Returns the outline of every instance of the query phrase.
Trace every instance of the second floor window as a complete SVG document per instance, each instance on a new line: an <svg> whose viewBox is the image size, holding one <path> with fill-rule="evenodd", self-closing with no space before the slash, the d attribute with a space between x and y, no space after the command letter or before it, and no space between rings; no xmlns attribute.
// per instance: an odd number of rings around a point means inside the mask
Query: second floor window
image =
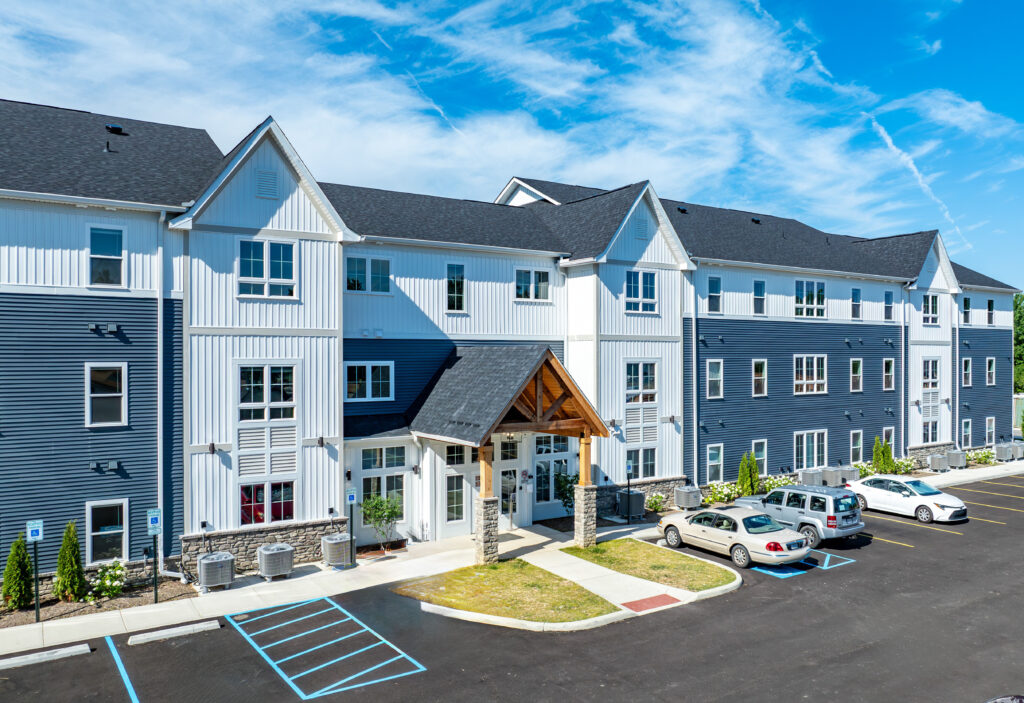
<svg viewBox="0 0 1024 703"><path fill-rule="evenodd" d="M123 277L124 269L123 232L118 229L90 228L89 266L89 285L95 285L120 287L124 285Z"/></svg>
<svg viewBox="0 0 1024 703"><path fill-rule="evenodd" d="M547 301L550 297L549 290L549 271L516 270L516 284L515 295L516 299L530 299Z"/></svg>
<svg viewBox="0 0 1024 703"><path fill-rule="evenodd" d="M752 361L752 396L758 397L767 395L767 360L763 359L756 359Z"/></svg>
<svg viewBox="0 0 1024 703"><path fill-rule="evenodd" d="M861 308L861 289L857 288L853 288L851 291L851 315L852 319L862 319Z"/></svg>
<svg viewBox="0 0 1024 703"><path fill-rule="evenodd" d="M794 356L794 394L812 394L827 393L827 355L814 355L812 356Z"/></svg>
<svg viewBox="0 0 1024 703"><path fill-rule="evenodd" d="M968 357L962 357L962 386L967 387L972 386L972 358Z"/></svg>
<svg viewBox="0 0 1024 703"><path fill-rule="evenodd" d="M753 281L753 313L756 315L762 315L766 314L766 286L765 281L759 280Z"/></svg>
<svg viewBox="0 0 1024 703"><path fill-rule="evenodd" d="M883 359L883 391L890 391L895 390L894 359L892 358Z"/></svg>
<svg viewBox="0 0 1024 703"><path fill-rule="evenodd" d="M795 284L795 315L799 317L825 317L826 302L825 293L825 283L821 281L809 281L797 280Z"/></svg>
<svg viewBox="0 0 1024 703"><path fill-rule="evenodd" d="M446 278L446 309L451 312L466 312L465 268L463 264L448 264Z"/></svg>
<svg viewBox="0 0 1024 703"><path fill-rule="evenodd" d="M718 277L710 277L708 280L708 293L707 298L708 312L718 313L722 312L721 295L721 279Z"/></svg>
<svg viewBox="0 0 1024 703"><path fill-rule="evenodd" d="M654 362L627 362L626 367L626 403L648 403L656 401L656 368Z"/></svg>
<svg viewBox="0 0 1024 703"><path fill-rule="evenodd" d="M295 418L294 366L260 365L239 367L239 421L287 420Z"/></svg>
<svg viewBox="0 0 1024 703"><path fill-rule="evenodd" d="M971 320L971 299L968 297L964 297L962 301L962 323L966 325L970 324Z"/></svg>
<svg viewBox="0 0 1024 703"><path fill-rule="evenodd" d="M87 392L85 426L90 427L117 426L127 425L127 393L126 386L127 364L105 365L101 364L85 364Z"/></svg>
<svg viewBox="0 0 1024 703"><path fill-rule="evenodd" d="M351 362L346 364L346 401L383 401L394 400L393 367L393 362Z"/></svg>
<svg viewBox="0 0 1024 703"><path fill-rule="evenodd" d="M294 244L285 242L254 240L242 240L239 245L238 294L242 296L294 298L296 283L294 268Z"/></svg>
<svg viewBox="0 0 1024 703"><path fill-rule="evenodd" d="M850 359L850 392L861 392L863 389L863 363L861 358Z"/></svg>
<svg viewBox="0 0 1024 703"><path fill-rule="evenodd" d="M710 399L717 399L723 397L723 361L719 359L717 360L707 360L707 380L706 397Z"/></svg>
<svg viewBox="0 0 1024 703"><path fill-rule="evenodd" d="M656 312L656 278L654 272L646 271L626 271L626 285L625 308L626 312Z"/></svg>
<svg viewBox="0 0 1024 703"><path fill-rule="evenodd" d="M994 299L987 299L987 325L994 325Z"/></svg>
<svg viewBox="0 0 1024 703"><path fill-rule="evenodd" d="M894 312L893 293L887 290L884 294L884 321L894 321Z"/></svg>
<svg viewBox="0 0 1024 703"><path fill-rule="evenodd" d="M350 291L357 291L381 293L390 292L390 261L386 259L379 259L359 257L346 257L346 289Z"/></svg>
<svg viewBox="0 0 1024 703"><path fill-rule="evenodd" d="M923 324L938 324L938 296L936 295L928 294L923 297Z"/></svg>
<svg viewBox="0 0 1024 703"><path fill-rule="evenodd" d="M991 386L996 385L996 360L993 356L986 359L986 385Z"/></svg>

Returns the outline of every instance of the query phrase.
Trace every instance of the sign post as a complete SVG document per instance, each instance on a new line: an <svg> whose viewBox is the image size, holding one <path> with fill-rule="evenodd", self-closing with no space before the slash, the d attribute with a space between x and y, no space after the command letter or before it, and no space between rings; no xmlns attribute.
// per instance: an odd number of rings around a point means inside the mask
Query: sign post
<svg viewBox="0 0 1024 703"><path fill-rule="evenodd" d="M356 502L356 488L348 488L346 492L346 501L348 508L348 530L350 538L350 563L351 567L356 567L356 547L355 538L353 530L354 526L354 517L353 513Z"/></svg>
<svg viewBox="0 0 1024 703"><path fill-rule="evenodd" d="M147 510L147 527L148 533L153 539L152 555L153 563L153 583L154 603L158 603L158 538L162 531L162 510L158 508Z"/></svg>
<svg viewBox="0 0 1024 703"><path fill-rule="evenodd" d="M35 620L38 624L40 620L39 574L38 559L38 543L44 539L43 520L34 520L26 522L26 532L28 541L33 544L33 566L35 597Z"/></svg>

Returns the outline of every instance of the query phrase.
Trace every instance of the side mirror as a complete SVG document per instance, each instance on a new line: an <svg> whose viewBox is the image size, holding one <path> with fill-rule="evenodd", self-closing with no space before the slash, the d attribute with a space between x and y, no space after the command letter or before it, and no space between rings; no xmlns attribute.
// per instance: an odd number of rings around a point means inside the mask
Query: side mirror
<svg viewBox="0 0 1024 703"><path fill-rule="evenodd" d="M905 491L901 491L901 495L904 497L911 497L912 495L909 491L903 490Z"/></svg>
<svg viewBox="0 0 1024 703"><path fill-rule="evenodd" d="M765 505L767 503L766 498L762 498L761 501L762 505Z"/></svg>

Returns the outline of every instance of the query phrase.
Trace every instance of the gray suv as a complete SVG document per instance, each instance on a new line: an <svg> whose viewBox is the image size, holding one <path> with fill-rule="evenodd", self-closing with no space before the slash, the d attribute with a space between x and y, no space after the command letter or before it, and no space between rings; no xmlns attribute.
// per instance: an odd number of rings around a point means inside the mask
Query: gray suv
<svg viewBox="0 0 1024 703"><path fill-rule="evenodd" d="M846 488L821 486L793 485L776 489L765 495L757 495L736 499L735 504L753 508L764 512L780 523L801 533L807 540L810 547L817 547L822 540L852 536L864 528L856 496Z"/></svg>

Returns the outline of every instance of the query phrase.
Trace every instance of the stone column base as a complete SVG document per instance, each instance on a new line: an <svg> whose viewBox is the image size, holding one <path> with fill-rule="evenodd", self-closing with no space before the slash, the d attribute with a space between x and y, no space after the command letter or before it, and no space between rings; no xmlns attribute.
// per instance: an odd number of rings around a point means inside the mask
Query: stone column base
<svg viewBox="0 0 1024 703"><path fill-rule="evenodd" d="M498 536L499 505L497 497L486 497L476 496L475 501L474 530L476 539L475 543L476 559L476 564L486 564L497 563L499 559Z"/></svg>
<svg viewBox="0 0 1024 703"><path fill-rule="evenodd" d="M597 504L598 486L594 485L581 486L577 484L574 489L575 500L574 517L574 544L579 547L590 547L596 545L597 511Z"/></svg>

